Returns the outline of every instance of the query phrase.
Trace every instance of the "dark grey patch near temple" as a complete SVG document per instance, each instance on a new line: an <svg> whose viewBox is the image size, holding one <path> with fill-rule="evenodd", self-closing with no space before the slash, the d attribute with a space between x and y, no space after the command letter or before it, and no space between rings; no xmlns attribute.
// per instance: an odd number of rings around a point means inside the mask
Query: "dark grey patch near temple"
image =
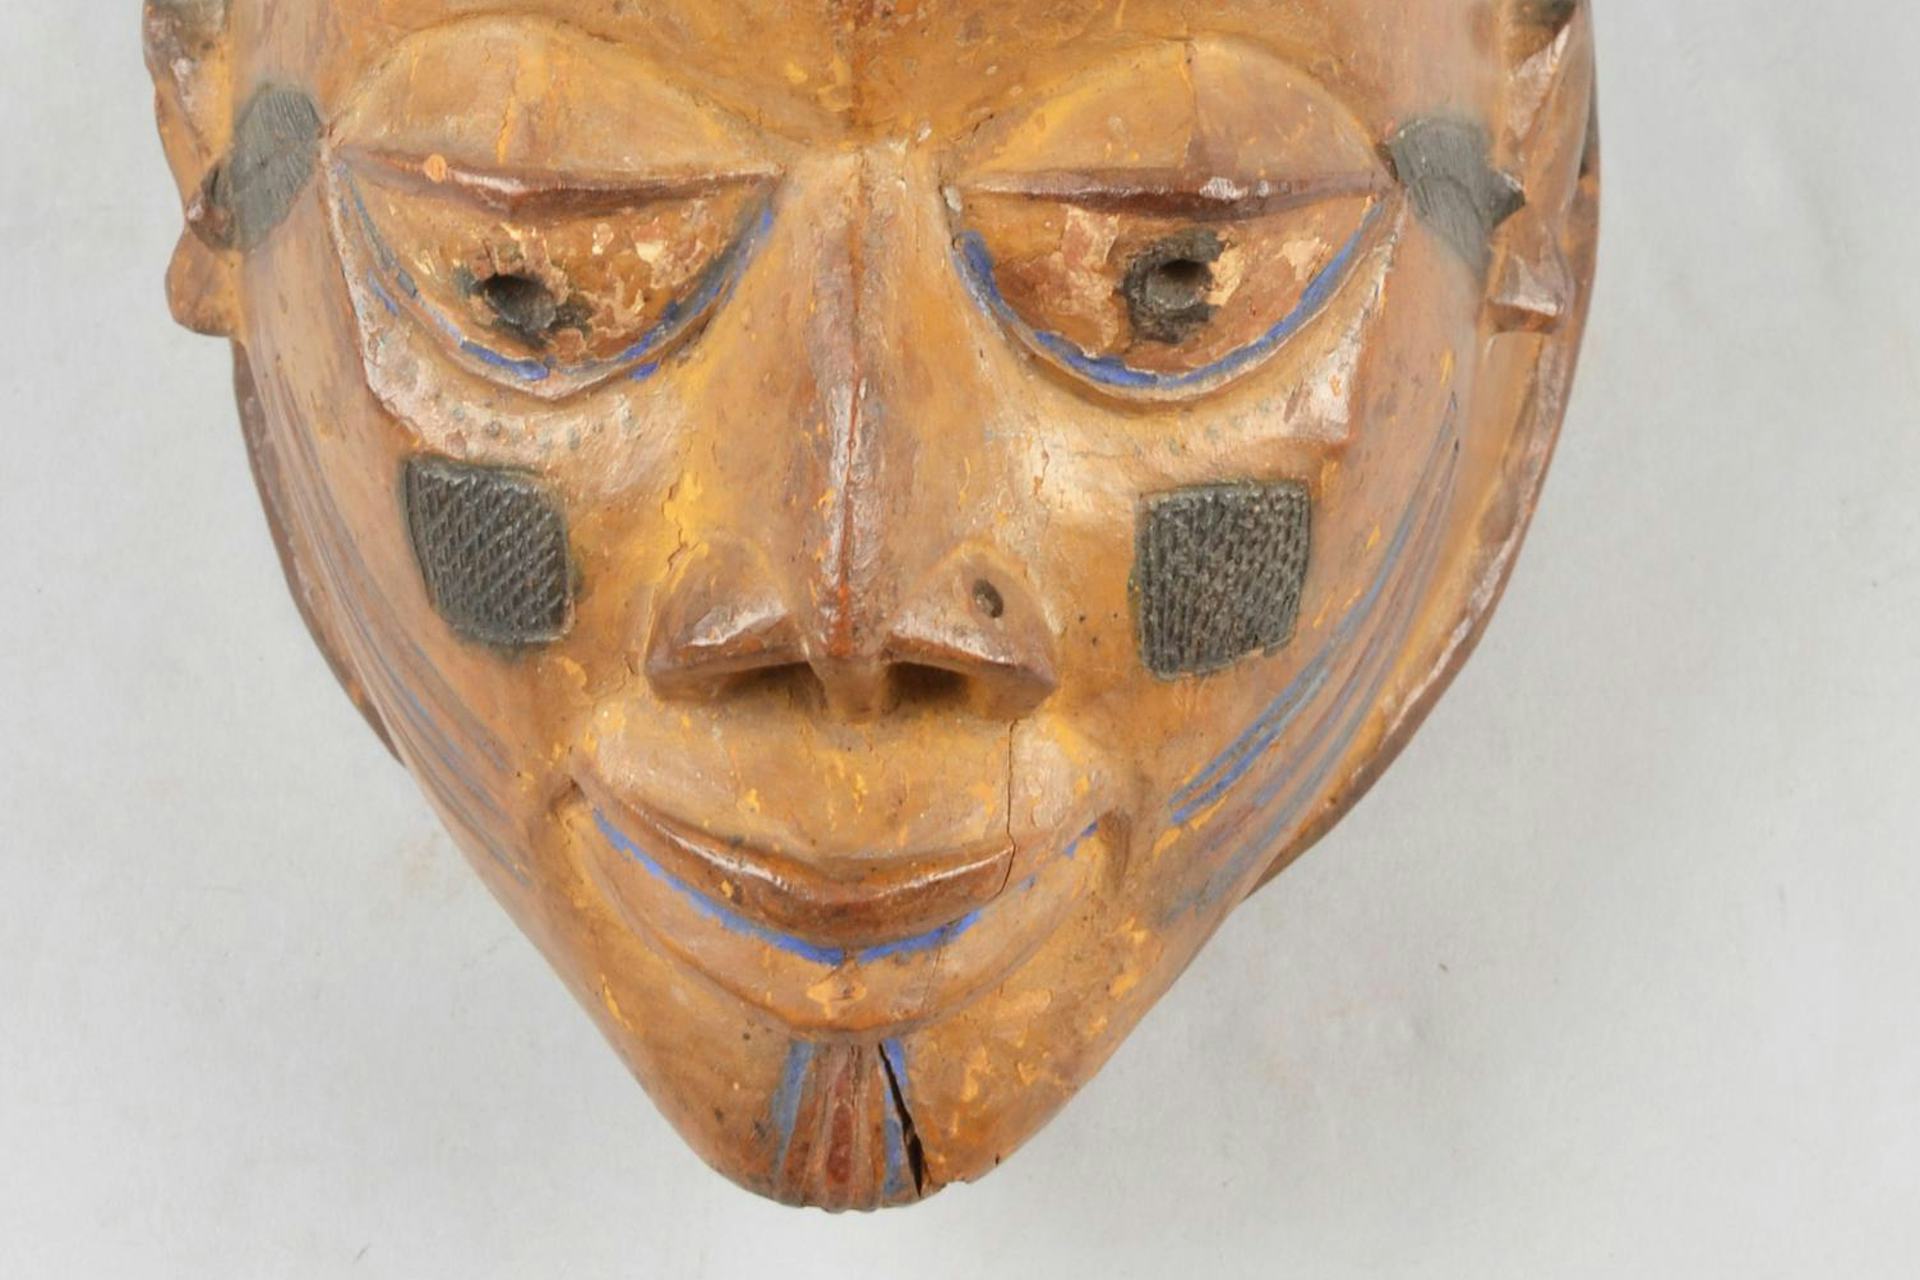
<svg viewBox="0 0 1920 1280"><path fill-rule="evenodd" d="M150 49L161 65L169 65L176 57L198 62L212 52L225 31L229 6L228 0L149 0L147 11L147 37Z"/></svg>
<svg viewBox="0 0 1920 1280"><path fill-rule="evenodd" d="M440 615L464 638L493 646L517 648L556 641L566 634L572 617L572 581L566 521L554 500L538 479L520 471L463 464L444 459L416 458L406 464L403 487L409 531L430 598Z"/></svg>
<svg viewBox="0 0 1920 1280"><path fill-rule="evenodd" d="M1409 192L1416 213L1473 266L1484 272L1489 262L1489 240L1494 229L1525 206L1525 196L1516 180L1492 167L1486 132L1475 124L1447 118L1425 118L1408 123L1388 143L1389 158L1398 177Z"/></svg>
<svg viewBox="0 0 1920 1280"><path fill-rule="evenodd" d="M1506 53L1509 64L1516 67L1538 56L1554 44L1565 32L1579 11L1579 0L1512 0L1507 22Z"/></svg>
<svg viewBox="0 0 1920 1280"><path fill-rule="evenodd" d="M1166 237L1140 253L1129 265L1120 288L1136 336L1165 345L1183 342L1212 318L1215 308L1206 301L1215 284L1211 264L1218 260L1225 249L1218 235L1210 229L1196 228Z"/></svg>
<svg viewBox="0 0 1920 1280"><path fill-rule="evenodd" d="M1568 25L1577 11L1579 0L1518 0L1513 11L1514 22L1518 26L1536 34L1541 41L1550 40Z"/></svg>
<svg viewBox="0 0 1920 1280"><path fill-rule="evenodd" d="M257 92L244 109L236 125L232 149L226 162L210 175L204 197L225 213L219 224L231 245L245 251L258 247L285 218L313 176L318 160L322 123L312 99L298 90L268 87Z"/></svg>
<svg viewBox="0 0 1920 1280"><path fill-rule="evenodd" d="M1133 583L1141 651L1148 669L1163 680L1220 671L1253 654L1275 651L1293 639L1311 550L1311 498L1303 483L1209 485L1148 498L1137 531L1137 561Z"/></svg>

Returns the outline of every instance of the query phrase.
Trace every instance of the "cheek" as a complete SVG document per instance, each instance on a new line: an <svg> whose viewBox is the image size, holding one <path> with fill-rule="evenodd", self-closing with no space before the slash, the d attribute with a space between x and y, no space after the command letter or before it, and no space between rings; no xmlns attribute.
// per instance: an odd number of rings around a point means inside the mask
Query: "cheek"
<svg viewBox="0 0 1920 1280"><path fill-rule="evenodd" d="M1447 515L1459 419L1452 406L1465 394L1473 330L1454 262L1429 252L1405 259L1362 328L1356 319L1350 373L1339 386L1350 430L1292 434L1277 416L1263 457L1250 446L1219 452L1189 449L1181 474L1162 474L1129 509L1108 512L1102 552L1078 557L1100 584L1103 682L1090 706L1104 720L1096 738L1133 766L1137 783L1132 899L1159 899L1171 915L1227 899L1242 869L1238 856L1277 853L1313 809L1308 780L1332 780L1366 718L1374 713L1381 675L1394 659L1408 619L1431 584L1430 538ZM1199 424L1189 438L1211 442L1211 428ZM1123 645L1123 661L1104 656Z"/></svg>
<svg viewBox="0 0 1920 1280"><path fill-rule="evenodd" d="M572 515L579 505L560 484L522 469L456 462L396 417L370 389L319 203L309 199L249 262L245 279L249 322L245 338L266 429L257 446L269 512L280 527L318 631L350 682L363 691L397 750L467 849L505 892L524 889L538 856L527 836L543 824L550 797L552 748L566 717L577 713L559 667L576 628L581 589L570 548Z"/></svg>

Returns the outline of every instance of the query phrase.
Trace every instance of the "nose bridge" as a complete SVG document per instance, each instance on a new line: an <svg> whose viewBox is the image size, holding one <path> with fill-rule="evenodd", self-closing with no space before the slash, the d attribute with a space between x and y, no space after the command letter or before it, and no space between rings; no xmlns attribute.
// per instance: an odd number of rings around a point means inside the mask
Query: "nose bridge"
<svg viewBox="0 0 1920 1280"><path fill-rule="evenodd" d="M805 591L809 640L815 660L830 664L872 664L885 643L885 619L897 608L903 568L914 550L903 524L905 497L915 488L915 423L900 402L898 369L914 325L908 278L919 240L903 148L874 144L842 157L828 176L842 193L814 245L814 298L803 339L820 421L806 463L813 527L808 534L810 578Z"/></svg>
<svg viewBox="0 0 1920 1280"><path fill-rule="evenodd" d="M873 715L897 697L905 667L933 668L959 677L999 713L1030 706L1053 686L1052 641L1046 617L1005 548L990 545L991 533L1019 523L997 505L1019 500L986 430L990 392L957 280L931 162L898 145L881 144L811 161L790 177L772 271L755 286L752 329L727 335L736 432L719 443L716 462L755 492L737 494L739 530L715 529L718 539L761 543L754 552L707 556L669 592L656 611L648 670L662 692L704 697L743 671L802 663L812 668L831 703L845 715Z"/></svg>

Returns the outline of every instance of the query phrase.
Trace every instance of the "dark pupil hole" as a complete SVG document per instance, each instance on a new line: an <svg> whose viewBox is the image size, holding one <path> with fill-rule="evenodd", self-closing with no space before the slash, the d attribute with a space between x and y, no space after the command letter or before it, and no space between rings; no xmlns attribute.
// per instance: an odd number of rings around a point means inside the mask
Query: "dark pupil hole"
<svg viewBox="0 0 1920 1280"><path fill-rule="evenodd" d="M1005 614L1005 604L1003 596L993 584L983 579L975 583L973 590L974 603L981 613L991 619L999 619Z"/></svg>
<svg viewBox="0 0 1920 1280"><path fill-rule="evenodd" d="M504 274L491 277L477 285L479 294L496 316L501 326L528 342L537 342L553 327L558 316L558 303L550 290L541 281L522 275Z"/></svg>
<svg viewBox="0 0 1920 1280"><path fill-rule="evenodd" d="M1177 259L1160 265L1150 275L1147 282L1148 300L1151 305L1170 311L1189 309L1202 301L1212 285L1212 272L1207 264L1191 259Z"/></svg>
<svg viewBox="0 0 1920 1280"><path fill-rule="evenodd" d="M1216 310L1207 300L1216 283L1211 264L1220 258L1226 247L1218 235L1209 228L1196 228L1165 238L1134 257L1120 285L1136 337L1143 341L1176 345L1186 342L1210 322Z"/></svg>

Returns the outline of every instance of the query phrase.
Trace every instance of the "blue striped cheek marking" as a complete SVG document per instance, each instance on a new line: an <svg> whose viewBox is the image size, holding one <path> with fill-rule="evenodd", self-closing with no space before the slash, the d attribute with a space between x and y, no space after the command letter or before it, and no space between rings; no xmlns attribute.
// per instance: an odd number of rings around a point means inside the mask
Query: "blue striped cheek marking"
<svg viewBox="0 0 1920 1280"><path fill-rule="evenodd" d="M1420 598L1404 578L1383 611L1380 606L1395 565L1411 554L1413 578L1431 565L1441 543L1439 533L1453 488L1458 445L1451 416L1427 465L1421 488L1431 492L1410 502L1393 547L1366 597L1354 605L1323 655L1330 660L1376 612L1382 620L1359 654L1357 667L1308 732L1296 765L1265 776L1246 814L1251 822L1263 824L1256 834L1242 839L1224 864L1194 890L1173 902L1162 916L1168 923L1190 910L1212 907L1294 823L1347 753L1373 709L1376 696L1393 666L1393 646L1403 635ZM1280 696L1246 733L1172 798L1177 824L1247 780L1252 765L1267 754L1328 681L1325 665L1316 663ZM1261 814L1285 794L1278 811L1263 820Z"/></svg>
<svg viewBox="0 0 1920 1280"><path fill-rule="evenodd" d="M1374 699L1392 667L1392 651L1388 644L1389 630L1396 639L1407 622L1417 596L1411 595L1396 606L1399 613L1388 630L1376 635L1362 654L1362 665L1371 669L1369 674L1356 673L1316 731L1305 758L1319 752L1318 761L1302 780L1283 776L1264 785L1254 802L1255 813L1266 807L1291 783L1292 793L1260 832L1245 840L1220 871L1203 886L1192 905L1205 909L1218 901L1284 833L1298 819L1335 768L1342 761L1372 711ZM1430 561L1439 541L1429 535L1420 554Z"/></svg>
<svg viewBox="0 0 1920 1280"><path fill-rule="evenodd" d="M1442 492L1431 493L1423 504L1416 489L1416 499L1408 503L1375 576L1362 597L1351 606L1314 658L1237 738L1169 798L1173 825L1182 825L1232 791L1278 743L1327 682L1332 664L1374 616L1386 589L1396 574L1416 532L1446 495ZM1451 414L1423 468L1420 489L1428 488L1450 455L1447 448L1456 438Z"/></svg>

